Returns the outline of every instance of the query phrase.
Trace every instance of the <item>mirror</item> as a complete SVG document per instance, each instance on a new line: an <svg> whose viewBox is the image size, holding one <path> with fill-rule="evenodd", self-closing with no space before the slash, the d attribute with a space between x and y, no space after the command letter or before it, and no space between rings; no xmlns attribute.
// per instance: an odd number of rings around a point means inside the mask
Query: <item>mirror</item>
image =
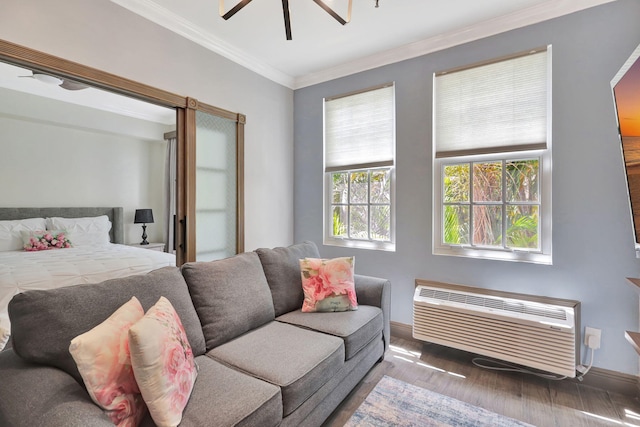
<svg viewBox="0 0 640 427"><path fill-rule="evenodd" d="M167 221L164 217L166 143L164 133L176 130L176 110L142 101L27 68L0 61L0 139L4 155L0 160L0 181L11 184L0 187L0 198L6 206L62 206L123 206L125 214L125 241L130 244L141 242L141 226L134 223L134 211L139 208L152 208L155 214L155 222L148 227L149 242L164 242L165 225Z"/></svg>
<svg viewBox="0 0 640 427"><path fill-rule="evenodd" d="M611 82L612 87L624 162L625 166L635 242L636 257L640 258L640 46L638 46Z"/></svg>

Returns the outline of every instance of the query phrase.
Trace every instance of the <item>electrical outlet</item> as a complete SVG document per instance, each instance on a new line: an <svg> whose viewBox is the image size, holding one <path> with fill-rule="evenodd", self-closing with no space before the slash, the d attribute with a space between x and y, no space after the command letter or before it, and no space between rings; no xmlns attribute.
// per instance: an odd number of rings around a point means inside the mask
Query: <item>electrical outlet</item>
<svg viewBox="0 0 640 427"><path fill-rule="evenodd" d="M585 327L585 345L589 348L595 349L599 349L601 344L601 330L599 329L589 327ZM592 341L590 346L590 339L593 335Z"/></svg>

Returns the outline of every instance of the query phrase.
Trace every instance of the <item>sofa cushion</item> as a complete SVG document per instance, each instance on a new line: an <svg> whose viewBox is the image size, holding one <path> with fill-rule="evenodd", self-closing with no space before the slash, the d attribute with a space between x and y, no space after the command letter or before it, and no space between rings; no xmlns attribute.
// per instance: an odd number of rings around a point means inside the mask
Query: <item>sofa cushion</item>
<svg viewBox="0 0 640 427"><path fill-rule="evenodd" d="M90 425L91 427L115 427L113 423L102 409L93 402L82 385L78 383L75 379L59 369L42 365L33 364L22 359L11 350L0 351L0 426L51 426L82 427ZM91 420L90 424L86 420Z"/></svg>
<svg viewBox="0 0 640 427"><path fill-rule="evenodd" d="M298 326L336 336L344 340L345 350L345 360L349 360L382 331L383 327L383 314L381 309L377 307L360 305L358 311L352 311L329 313L304 313L299 310L287 313L276 318L277 321Z"/></svg>
<svg viewBox="0 0 640 427"><path fill-rule="evenodd" d="M183 411L191 394L197 375L194 357L181 321L170 302L162 296L155 305L148 310L144 316L129 329L129 342L131 358L131 366L139 389L153 419L158 426L176 426L180 423Z"/></svg>
<svg viewBox="0 0 640 427"><path fill-rule="evenodd" d="M300 309L303 303L304 297L301 280L301 274L299 260L305 258L320 258L317 246L313 242L308 241L301 243L286 247L279 247L271 249L260 248L256 250L259 257L272 294L275 311L276 316L295 310Z"/></svg>
<svg viewBox="0 0 640 427"><path fill-rule="evenodd" d="M182 272L188 285L195 308L200 318L208 350L220 345L246 332L272 321L275 316L269 288L258 257L254 252L247 252L225 259L208 262L187 263L182 266Z"/></svg>
<svg viewBox="0 0 640 427"><path fill-rule="evenodd" d="M190 399L184 411L180 427L221 426L232 426L239 427L262 426L269 427L278 425L282 418L282 402L279 388L273 385L237 371L228 367L205 356L200 356L195 359L199 368L198 377ZM155 426L150 416L142 422L141 427Z"/></svg>
<svg viewBox="0 0 640 427"><path fill-rule="evenodd" d="M205 343L200 323L189 294L187 286L177 267L165 267L146 274L114 279L97 284L85 284L54 289L29 291L15 295L8 306L12 329L12 345L18 355L29 361L58 367L81 381L79 373L68 349L73 338L91 329L109 317L115 310L136 295L145 310L154 305L161 296L166 297L172 304L181 318L190 344L195 356L205 353Z"/></svg>
<svg viewBox="0 0 640 427"><path fill-rule="evenodd" d="M344 364L344 345L340 338L275 321L267 324L208 352L208 356L240 371L280 387L282 395L283 409L283 417L289 415L341 369Z"/></svg>

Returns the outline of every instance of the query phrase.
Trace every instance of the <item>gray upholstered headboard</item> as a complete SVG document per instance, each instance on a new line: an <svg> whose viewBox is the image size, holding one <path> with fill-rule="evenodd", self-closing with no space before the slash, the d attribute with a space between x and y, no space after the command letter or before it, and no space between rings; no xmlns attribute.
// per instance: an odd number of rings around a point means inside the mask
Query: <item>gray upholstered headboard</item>
<svg viewBox="0 0 640 427"><path fill-rule="evenodd" d="M20 207L18 208L0 208L0 220L11 220L31 218L61 217L70 218L92 217L95 216L107 215L112 224L110 235L111 243L117 243L124 244L124 232L123 207L45 207L41 208L35 207Z"/></svg>

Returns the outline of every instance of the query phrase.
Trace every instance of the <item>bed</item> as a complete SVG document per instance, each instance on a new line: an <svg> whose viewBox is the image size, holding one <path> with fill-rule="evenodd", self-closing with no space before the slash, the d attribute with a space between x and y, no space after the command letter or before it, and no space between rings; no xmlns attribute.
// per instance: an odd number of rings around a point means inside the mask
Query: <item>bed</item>
<svg viewBox="0 0 640 427"><path fill-rule="evenodd" d="M124 244L123 207L87 207L85 208L0 208L0 350L2 346L2 329L8 331L10 326L7 308L9 302L15 294L29 290L40 290L87 283L98 283L108 279L146 273L155 269L175 264L175 256L171 254L137 247ZM43 223L48 230L64 228L73 247L51 250L41 250L27 251L21 247L15 248L16 227L20 227L23 240L27 234L35 232L24 229L39 228ZM13 235L7 231L11 225Z"/></svg>

